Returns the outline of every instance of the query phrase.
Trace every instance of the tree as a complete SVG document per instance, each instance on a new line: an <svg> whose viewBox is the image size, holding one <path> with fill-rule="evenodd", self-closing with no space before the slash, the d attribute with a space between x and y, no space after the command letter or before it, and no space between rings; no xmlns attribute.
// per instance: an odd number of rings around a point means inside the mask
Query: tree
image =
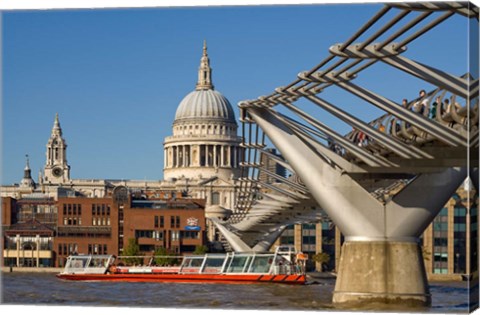
<svg viewBox="0 0 480 315"><path fill-rule="evenodd" d="M194 250L193 254L198 255L203 255L207 253L208 249L208 247L204 245L197 245Z"/></svg>
<svg viewBox="0 0 480 315"><path fill-rule="evenodd" d="M324 267L324 265L328 264L330 260L330 255L327 253L321 252L312 256L312 260L320 264L321 271L323 271Z"/></svg>
<svg viewBox="0 0 480 315"><path fill-rule="evenodd" d="M154 258L155 264L160 266L171 265L178 263L178 262L177 258L173 257L169 257L176 255L165 248L163 247L157 247L155 250L154 254Z"/></svg>
<svg viewBox="0 0 480 315"><path fill-rule="evenodd" d="M143 260L141 257L131 257L134 256L139 256L140 254L140 248L135 238L130 238L127 245L123 250L123 256L129 256L124 259L125 263L132 265L137 264L141 264Z"/></svg>

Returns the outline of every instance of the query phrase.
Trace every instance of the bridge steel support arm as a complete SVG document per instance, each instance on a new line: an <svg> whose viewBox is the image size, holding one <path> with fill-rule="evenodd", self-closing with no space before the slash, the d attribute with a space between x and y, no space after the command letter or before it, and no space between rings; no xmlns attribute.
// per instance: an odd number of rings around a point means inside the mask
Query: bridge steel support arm
<svg viewBox="0 0 480 315"><path fill-rule="evenodd" d="M269 114L267 109L259 108L252 108L248 111L256 122L269 137L298 175L317 201L345 235L362 235L367 231L372 236L381 234L379 228L383 227L384 218L380 203L347 175L342 175L340 170L334 169L314 152L277 118ZM352 202L362 202L363 213L357 212Z"/></svg>
<svg viewBox="0 0 480 315"><path fill-rule="evenodd" d="M270 110L262 107L250 107L248 112L290 164L320 206L346 237L342 250L333 301L335 303L362 303L366 301L374 301L428 305L431 301L422 254L417 238L440 210L448 198L458 187L466 176L466 168L446 168L440 173L421 174L391 200L385 203L380 202L345 172L332 166L319 155L309 143L304 141Z"/></svg>

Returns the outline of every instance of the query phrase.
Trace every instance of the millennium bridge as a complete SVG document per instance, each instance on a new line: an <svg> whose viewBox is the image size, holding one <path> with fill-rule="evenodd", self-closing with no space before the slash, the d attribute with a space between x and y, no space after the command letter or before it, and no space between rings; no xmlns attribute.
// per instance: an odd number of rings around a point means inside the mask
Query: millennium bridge
<svg viewBox="0 0 480 315"><path fill-rule="evenodd" d="M469 177L478 192L479 113L478 58L478 7L466 2L387 3L350 38L325 49L326 58L309 70L301 71L293 81L253 100L247 100L239 103L245 159L242 165L243 173L235 211L226 221L212 219L232 249L237 251L268 250L288 225L329 219L334 222L345 236L333 298L333 303L350 303L372 301L429 305L431 301L422 254L418 238L463 181ZM422 42L422 38L452 17L464 19L469 32L469 56L452 56L452 62L465 62L465 72L453 74L407 57L408 48ZM380 81L384 67L415 77L424 86L434 86L429 90L420 92L418 98L401 101L387 98L388 91L374 91L355 82L378 63L383 66L375 73ZM349 113L347 104L332 103L322 98L322 93L333 87L361 101L365 111L375 109L383 113L373 120L366 121ZM352 132L342 134L324 122L328 115L348 125ZM290 175L287 179L278 175L265 165L266 159L287 169ZM272 154L268 146L276 148L282 155ZM308 105L320 110L313 114L308 110ZM402 88L393 81L388 89Z"/></svg>

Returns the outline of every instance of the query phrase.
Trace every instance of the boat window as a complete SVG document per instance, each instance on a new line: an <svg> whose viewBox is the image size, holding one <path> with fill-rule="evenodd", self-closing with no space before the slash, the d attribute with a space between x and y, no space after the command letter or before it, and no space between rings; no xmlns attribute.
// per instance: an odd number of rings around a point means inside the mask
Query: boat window
<svg viewBox="0 0 480 315"><path fill-rule="evenodd" d="M254 273L265 273L269 271L272 260L273 262L272 256L255 256L255 258L253 262L249 272Z"/></svg>
<svg viewBox="0 0 480 315"><path fill-rule="evenodd" d="M222 267L225 260L225 257L208 257L206 262L206 266L209 267Z"/></svg>
<svg viewBox="0 0 480 315"><path fill-rule="evenodd" d="M185 265L185 266L192 267L198 267L202 266L202 263L204 258L202 257L200 258L186 258Z"/></svg>
<svg viewBox="0 0 480 315"><path fill-rule="evenodd" d="M90 262L89 267L107 267L108 265L108 260L105 258L92 258Z"/></svg>
<svg viewBox="0 0 480 315"><path fill-rule="evenodd" d="M228 268L227 272L242 272L247 261L248 256L235 256L233 258L229 268Z"/></svg>
<svg viewBox="0 0 480 315"><path fill-rule="evenodd" d="M248 272L249 268L250 270L250 265L253 258L252 256L247 256L247 259L246 260L244 269L242 271L244 272Z"/></svg>
<svg viewBox="0 0 480 315"><path fill-rule="evenodd" d="M69 260L69 264L67 264L66 268L85 268L88 260L88 257L73 257Z"/></svg>
<svg viewBox="0 0 480 315"><path fill-rule="evenodd" d="M233 257L229 255L228 254L227 259L225 265L225 267L227 270L230 265L232 261ZM226 273L226 270L225 271Z"/></svg>

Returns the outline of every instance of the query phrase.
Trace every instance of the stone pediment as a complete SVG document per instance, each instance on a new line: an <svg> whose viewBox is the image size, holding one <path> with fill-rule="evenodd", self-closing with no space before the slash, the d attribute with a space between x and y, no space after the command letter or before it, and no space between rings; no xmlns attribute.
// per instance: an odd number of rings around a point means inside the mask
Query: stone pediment
<svg viewBox="0 0 480 315"><path fill-rule="evenodd" d="M206 186L211 187L209 186L224 187L230 187L234 186L233 181L229 180L228 181L218 177L213 177L215 178L205 179L203 180L198 182L197 184L200 186Z"/></svg>

